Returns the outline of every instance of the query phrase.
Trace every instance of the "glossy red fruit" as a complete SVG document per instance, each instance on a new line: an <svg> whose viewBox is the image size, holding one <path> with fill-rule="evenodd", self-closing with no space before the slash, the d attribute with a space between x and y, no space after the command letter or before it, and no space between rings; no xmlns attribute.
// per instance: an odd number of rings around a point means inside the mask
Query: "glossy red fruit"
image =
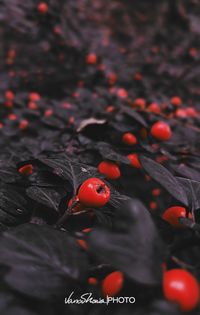
<svg viewBox="0 0 200 315"><path fill-rule="evenodd" d="M18 171L20 174L25 175L27 176L32 174L33 172L33 166L32 164L28 164L26 165L25 165L19 168Z"/></svg>
<svg viewBox="0 0 200 315"><path fill-rule="evenodd" d="M128 91L127 93L126 89L122 88L119 88L117 92L118 97L120 97L122 99L126 99L128 96Z"/></svg>
<svg viewBox="0 0 200 315"><path fill-rule="evenodd" d="M144 109L146 105L146 100L142 98L136 98L134 101L133 105L138 108L140 109Z"/></svg>
<svg viewBox="0 0 200 315"><path fill-rule="evenodd" d="M182 103L182 101L180 97L176 96L175 96L171 98L171 104L175 106L180 106Z"/></svg>
<svg viewBox="0 0 200 315"><path fill-rule="evenodd" d="M116 271L111 273L107 276L106 276L102 283L102 290L103 296L115 296L119 293L123 286L124 280L123 273L119 271Z"/></svg>
<svg viewBox="0 0 200 315"><path fill-rule="evenodd" d="M175 116L179 118L187 118L188 116L186 110L182 108L178 108L175 113Z"/></svg>
<svg viewBox="0 0 200 315"><path fill-rule="evenodd" d="M27 128L29 124L28 120L26 119L24 119L20 121L19 125L19 129L23 130Z"/></svg>
<svg viewBox="0 0 200 315"><path fill-rule="evenodd" d="M129 160L131 164L131 166L136 167L134 168L140 169L142 167L140 162L139 159L138 155L135 153L131 153L133 154L129 154L127 157Z"/></svg>
<svg viewBox="0 0 200 315"><path fill-rule="evenodd" d="M161 192L162 191L158 188L156 188L152 190L152 195L155 197L159 196Z"/></svg>
<svg viewBox="0 0 200 315"><path fill-rule="evenodd" d="M81 203L82 204L88 207L101 207L103 206L109 201L110 197L110 190L109 188L101 179L97 178L89 178L80 186L78 194L79 199Z"/></svg>
<svg viewBox="0 0 200 315"><path fill-rule="evenodd" d="M40 100L41 98L41 96L36 92L31 92L29 95L29 100L33 102L36 102Z"/></svg>
<svg viewBox="0 0 200 315"><path fill-rule="evenodd" d="M151 103L148 107L148 111L155 114L160 114L161 113L161 109L157 103Z"/></svg>
<svg viewBox="0 0 200 315"><path fill-rule="evenodd" d="M157 202L153 201L151 201L149 205L149 206L151 210L155 210L159 207L158 206Z"/></svg>
<svg viewBox="0 0 200 315"><path fill-rule="evenodd" d="M198 116L198 113L196 109L192 107L188 107L187 109L186 107L186 112L188 116L194 118Z"/></svg>
<svg viewBox="0 0 200 315"><path fill-rule="evenodd" d="M137 144L137 139L135 135L131 133L128 132L124 134L122 138L122 140L125 144L129 145L133 145Z"/></svg>
<svg viewBox="0 0 200 315"><path fill-rule="evenodd" d="M91 285L96 285L98 283L96 278L92 277L89 277L88 279L88 283Z"/></svg>
<svg viewBox="0 0 200 315"><path fill-rule="evenodd" d="M151 135L157 139L161 141L166 141L170 139L172 135L172 132L170 126L166 123L162 121L158 121L152 125L151 130Z"/></svg>
<svg viewBox="0 0 200 315"><path fill-rule="evenodd" d="M168 301L177 303L183 312L184 311L191 311L196 307L199 302L199 285L197 281L193 275L189 272L185 270L179 269L174 269L164 272L163 285L163 289L165 297Z"/></svg>
<svg viewBox="0 0 200 315"><path fill-rule="evenodd" d="M38 108L38 106L35 102L31 101L30 101L28 105L28 108L32 110L37 110Z"/></svg>
<svg viewBox="0 0 200 315"><path fill-rule="evenodd" d="M8 119L12 121L16 120L17 118L18 117L14 114L12 113L8 115Z"/></svg>
<svg viewBox="0 0 200 315"><path fill-rule="evenodd" d="M38 11L42 14L46 14L48 11L48 7L47 3L43 2L39 3L38 7Z"/></svg>
<svg viewBox="0 0 200 315"><path fill-rule="evenodd" d="M86 57L86 62L87 64L92 65L96 64L97 60L97 57L95 53L89 53Z"/></svg>
<svg viewBox="0 0 200 315"><path fill-rule="evenodd" d="M9 90L8 89L5 93L5 96L6 100L11 101L13 101L15 96L13 92Z"/></svg>
<svg viewBox="0 0 200 315"><path fill-rule="evenodd" d="M179 206L174 206L167 209L162 216L162 218L166 221L171 225L176 228L184 227L183 226L178 219L182 218L186 218L186 208ZM188 217L191 218L192 216L190 213Z"/></svg>
<svg viewBox="0 0 200 315"><path fill-rule="evenodd" d="M121 175L121 173L119 167L116 163L109 161L102 161L98 166L98 171L103 174L106 175L107 178L110 179L114 180L119 178Z"/></svg>

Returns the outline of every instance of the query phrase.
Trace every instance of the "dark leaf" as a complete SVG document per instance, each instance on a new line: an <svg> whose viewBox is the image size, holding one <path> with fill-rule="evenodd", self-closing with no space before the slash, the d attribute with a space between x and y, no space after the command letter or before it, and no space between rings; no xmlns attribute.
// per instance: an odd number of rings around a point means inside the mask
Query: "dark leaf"
<svg viewBox="0 0 200 315"><path fill-rule="evenodd" d="M75 192L82 182L88 178L93 177L98 174L97 173L96 168L77 162L68 158L67 156L63 154L64 155L56 155L46 158L40 158L40 161L47 165L53 169L55 174L67 180L72 184L74 191Z"/></svg>
<svg viewBox="0 0 200 315"><path fill-rule="evenodd" d="M186 205L188 205L187 195L178 181L165 167L154 161L153 160L143 156L144 157L140 157L140 160L145 171L156 181L168 191L173 197L181 202Z"/></svg>
<svg viewBox="0 0 200 315"><path fill-rule="evenodd" d="M3 224L10 226L15 224L24 223L24 222L27 218L30 212L26 199L20 193L9 187L6 187L0 190L0 222Z"/></svg>
<svg viewBox="0 0 200 315"><path fill-rule="evenodd" d="M192 209L195 210L200 208L200 182L199 182L192 180L184 178L182 178L178 177L177 179L181 185L185 192L187 196L189 204L190 210Z"/></svg>
<svg viewBox="0 0 200 315"><path fill-rule="evenodd" d="M196 181L200 181L200 172L196 170L195 169L183 164L181 164L177 166L174 165L173 168L176 172L178 174L187 178L189 178Z"/></svg>
<svg viewBox="0 0 200 315"><path fill-rule="evenodd" d="M3 268L8 267L8 271L4 275L4 280L8 286L15 290L28 296L40 299L46 299L65 295L70 292L74 284L78 285L77 281L85 277L87 262L85 255L78 246L75 240L66 233L55 230L49 226L40 226L32 224L26 224L4 233L1 239L0 250L1 251L0 264Z"/></svg>
<svg viewBox="0 0 200 315"><path fill-rule="evenodd" d="M123 107L123 112L127 115L132 118L139 123L145 127L147 127L148 126L142 115L141 115L133 109L127 107Z"/></svg>
<svg viewBox="0 0 200 315"><path fill-rule="evenodd" d="M160 284L162 277L162 267L161 267L163 256L163 245L157 232L149 213L140 201L136 200L132 200L131 202L123 205L123 208L118 209L116 220L115 218L113 229L109 230L104 228L99 228L92 230L88 237L89 248L94 254L107 263L108 263L125 273L132 280L145 285L153 285Z"/></svg>
<svg viewBox="0 0 200 315"><path fill-rule="evenodd" d="M58 211L58 208L61 198L60 194L53 189L40 187L36 186L31 186L33 187L29 187L26 191L28 196L32 199L56 211Z"/></svg>
<svg viewBox="0 0 200 315"><path fill-rule="evenodd" d="M116 152L111 145L105 142L98 142L92 147L96 148L104 159L109 160L116 162L121 162L126 164L130 164L130 162L126 156L121 155L121 154Z"/></svg>

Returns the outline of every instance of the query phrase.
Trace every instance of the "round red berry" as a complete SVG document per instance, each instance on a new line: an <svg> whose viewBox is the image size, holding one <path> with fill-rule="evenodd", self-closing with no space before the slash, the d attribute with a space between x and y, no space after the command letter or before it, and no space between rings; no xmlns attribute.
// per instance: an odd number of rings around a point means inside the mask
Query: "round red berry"
<svg viewBox="0 0 200 315"><path fill-rule="evenodd" d="M170 126L166 123L162 121L158 121L152 125L151 130L151 135L157 139L162 141L166 141L170 139L172 135L172 132Z"/></svg>
<svg viewBox="0 0 200 315"><path fill-rule="evenodd" d="M189 272L185 270L179 269L171 269L173 270L166 271L164 272L163 285L163 289L165 297L168 301L177 303L182 310L183 311L192 311L197 305L199 301L199 285L197 281L193 275Z"/></svg>
<svg viewBox="0 0 200 315"><path fill-rule="evenodd" d="M148 111L155 114L160 114L161 113L161 109L157 103L153 103L148 106Z"/></svg>
<svg viewBox="0 0 200 315"><path fill-rule="evenodd" d="M110 197L110 190L109 188L101 179L97 178L89 178L81 185L78 192L78 196L81 203L82 204L88 207L101 207L103 206L109 201Z"/></svg>
<svg viewBox="0 0 200 315"><path fill-rule="evenodd" d="M175 115L176 117L181 118L187 118L188 115L187 114L186 110L181 108L180 108L176 110Z"/></svg>
<svg viewBox="0 0 200 315"><path fill-rule="evenodd" d="M28 120L24 119L20 121L19 125L19 129L23 130L27 128L29 124Z"/></svg>
<svg viewBox="0 0 200 315"><path fill-rule="evenodd" d="M86 58L86 63L90 65L92 65L96 64L97 60L97 57L95 53L91 53L87 55Z"/></svg>
<svg viewBox="0 0 200 315"><path fill-rule="evenodd" d="M26 165L25 165L19 168L18 171L20 174L25 175L27 176L32 174L33 172L33 166L32 164L28 164Z"/></svg>
<svg viewBox="0 0 200 315"><path fill-rule="evenodd" d="M102 292L104 296L115 296L119 293L123 286L124 280L123 273L119 271L116 271L111 273L107 276L106 276L102 283Z"/></svg>
<svg viewBox="0 0 200 315"><path fill-rule="evenodd" d="M129 159L131 166L136 167L134 168L140 169L141 167L141 163L140 163L138 155L135 153L131 153L133 154L130 154L126 157Z"/></svg>
<svg viewBox="0 0 200 315"><path fill-rule="evenodd" d="M125 90L127 89L121 88L120 87L117 91L117 96L121 98L122 99L126 99L128 96L128 92Z"/></svg>
<svg viewBox="0 0 200 315"><path fill-rule="evenodd" d="M133 105L138 108L140 109L144 109L146 105L146 100L142 98L136 98L134 101Z"/></svg>
<svg viewBox="0 0 200 315"><path fill-rule="evenodd" d="M129 133L125 133L122 138L122 140L125 144L129 145L133 145L137 144L137 139L135 135L131 133L127 132Z"/></svg>
<svg viewBox="0 0 200 315"><path fill-rule="evenodd" d="M198 116L198 113L195 108L191 107L187 107L189 108L186 108L186 112L188 116L194 118Z"/></svg>
<svg viewBox="0 0 200 315"><path fill-rule="evenodd" d="M42 14L46 14L48 11L48 7L47 3L43 2L39 3L38 7L38 11Z"/></svg>
<svg viewBox="0 0 200 315"><path fill-rule="evenodd" d="M96 285L97 283L97 279L93 277L89 277L88 279L88 283L91 285Z"/></svg>
<svg viewBox="0 0 200 315"><path fill-rule="evenodd" d="M29 95L29 100L33 102L36 102L40 100L41 98L41 97L38 93L34 92L31 92Z"/></svg>
<svg viewBox="0 0 200 315"><path fill-rule="evenodd" d="M162 218L166 221L171 225L176 228L184 227L183 226L178 219L182 218L186 218L187 212L186 213L186 208L179 206L174 206L167 209L162 216ZM189 213L188 217L190 218L193 216Z"/></svg>
<svg viewBox="0 0 200 315"><path fill-rule="evenodd" d="M8 89L5 93L5 96L6 100L11 101L13 101L15 96L13 92L9 90Z"/></svg>
<svg viewBox="0 0 200 315"><path fill-rule="evenodd" d="M159 196L161 192L162 191L158 188L156 188L152 190L152 195L155 197Z"/></svg>
<svg viewBox="0 0 200 315"><path fill-rule="evenodd" d="M171 104L175 106L180 106L182 103L182 101L180 97L176 96L175 96L171 98Z"/></svg>
<svg viewBox="0 0 200 315"><path fill-rule="evenodd" d="M98 166L98 171L103 174L106 175L107 178L110 179L114 180L119 178L121 175L120 169L119 168L117 164L113 162L109 161L102 161Z"/></svg>

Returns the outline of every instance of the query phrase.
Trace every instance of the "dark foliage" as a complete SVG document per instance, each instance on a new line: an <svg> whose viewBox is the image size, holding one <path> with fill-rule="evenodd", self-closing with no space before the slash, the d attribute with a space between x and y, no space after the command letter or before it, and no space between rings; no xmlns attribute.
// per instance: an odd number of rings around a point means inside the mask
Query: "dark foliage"
<svg viewBox="0 0 200 315"><path fill-rule="evenodd" d="M187 268L200 282L200 253L199 249L200 231L200 124L199 114L200 6L197 0L136 1L126 0L47 0L48 12L42 15L37 8L40 1L1 0L0 8L0 161L0 314L5 315L67 314L82 315L123 314L178 315L182 313L177 306L164 300L162 289L162 262L169 268ZM137 302L133 305L64 305L64 297L76 290L77 297L86 292L92 292L96 298L102 297L101 283L106 274L116 270L122 271L125 278L121 296L135 296ZM103 208L84 209L76 213L76 195L81 184L90 177L98 177L105 181L111 192L111 198ZM175 205L184 206L194 216L180 219L181 229L175 229L162 219L163 212L169 207ZM168 122L172 130L172 138L162 143L150 135L151 125L158 120ZM98 172L98 164L103 160L115 162L120 169L122 175L116 180L110 180ZM122 140L124 132L132 132L137 137L137 144L128 147ZM138 154L142 169L132 167L127 156L132 153ZM182 99L181 107L172 105L171 98L176 95ZM28 164L32 166L32 171L27 174L19 170ZM149 108L152 103L157 104L160 110L157 114ZM94 277L98 280L95 286L88 283L88 277ZM80 247L80 239L86 242L87 251ZM93 63L88 61L89 54L94 54L96 59ZM145 106L137 106L137 98L144 100ZM88 234L83 230L87 228L92 228ZM199 314L199 308L190 314ZM72 198L72 206L67 205Z"/></svg>

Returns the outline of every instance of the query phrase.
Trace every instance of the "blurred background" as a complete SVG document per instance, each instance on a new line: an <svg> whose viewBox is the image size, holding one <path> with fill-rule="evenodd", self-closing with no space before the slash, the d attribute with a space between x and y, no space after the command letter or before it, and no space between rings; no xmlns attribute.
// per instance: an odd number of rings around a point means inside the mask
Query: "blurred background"
<svg viewBox="0 0 200 315"><path fill-rule="evenodd" d="M119 86L126 86L131 97L141 96L148 97L152 95L156 98L164 99L180 92L184 98L191 104L199 99L199 69L200 3L196 0L171 0L155 1L142 0L138 1L120 0L48 0L44 2L33 0L24 1L18 0L2 0L0 4L0 81L1 92L10 89L16 91L36 90L45 95L57 98L62 97L83 86L87 88L111 86L115 83ZM95 54L95 62L87 59L88 54ZM95 63L95 67L87 67L91 62Z"/></svg>

